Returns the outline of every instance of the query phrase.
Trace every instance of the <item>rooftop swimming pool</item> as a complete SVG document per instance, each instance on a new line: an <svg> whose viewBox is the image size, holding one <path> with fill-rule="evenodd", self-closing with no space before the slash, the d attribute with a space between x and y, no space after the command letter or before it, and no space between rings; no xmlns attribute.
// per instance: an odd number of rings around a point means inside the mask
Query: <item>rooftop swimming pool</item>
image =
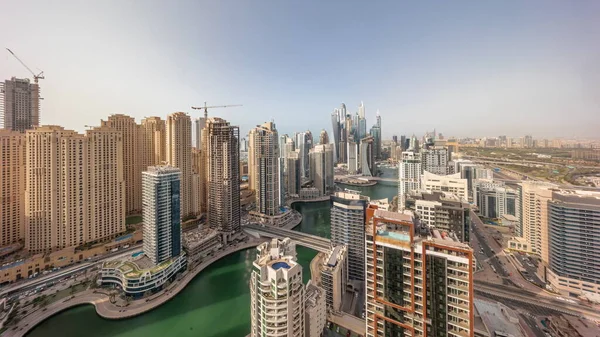
<svg viewBox="0 0 600 337"><path fill-rule="evenodd" d="M285 262L277 262L272 265L273 270L274 269L277 270L282 268L289 269L291 268L289 264Z"/></svg>

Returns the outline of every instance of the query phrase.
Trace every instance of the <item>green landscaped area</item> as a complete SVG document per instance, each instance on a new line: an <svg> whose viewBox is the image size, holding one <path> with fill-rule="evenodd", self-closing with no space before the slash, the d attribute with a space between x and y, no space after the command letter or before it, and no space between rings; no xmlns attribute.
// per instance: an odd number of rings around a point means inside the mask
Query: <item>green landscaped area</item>
<svg viewBox="0 0 600 337"><path fill-rule="evenodd" d="M137 224L142 222L142 216L140 215L134 215L126 217L126 225L130 225Z"/></svg>

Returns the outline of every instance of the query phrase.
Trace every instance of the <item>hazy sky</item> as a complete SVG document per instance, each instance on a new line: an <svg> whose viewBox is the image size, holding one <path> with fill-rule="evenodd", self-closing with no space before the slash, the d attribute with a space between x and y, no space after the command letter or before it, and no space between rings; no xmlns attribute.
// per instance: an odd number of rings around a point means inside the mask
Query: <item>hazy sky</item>
<svg viewBox="0 0 600 337"><path fill-rule="evenodd" d="M316 135L323 127L330 131L330 113L343 101L353 113L362 99L365 103L369 128L373 123L376 110L381 111L385 139L394 134L419 134L434 128L448 136L519 135L529 133L539 137L566 136L599 136L600 109L600 1L442 1L401 3L397 1L246 1L94 1L0 1L0 45L11 49L32 68L44 69L46 77L42 82L42 124L56 124L82 131L85 125L96 125L110 114L125 113L140 119L154 114L162 117L179 110L198 116L189 106L203 104L244 104L239 108L213 110L211 114L228 119L246 133L250 127L273 118L282 134L309 129ZM4 49L0 53L0 79L29 76L26 70Z"/></svg>

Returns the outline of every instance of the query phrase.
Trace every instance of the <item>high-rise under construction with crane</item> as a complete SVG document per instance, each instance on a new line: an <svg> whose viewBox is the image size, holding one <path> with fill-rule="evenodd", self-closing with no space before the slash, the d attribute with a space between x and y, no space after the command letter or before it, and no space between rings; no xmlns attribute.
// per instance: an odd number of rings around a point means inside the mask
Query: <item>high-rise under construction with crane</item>
<svg viewBox="0 0 600 337"><path fill-rule="evenodd" d="M31 83L29 79L21 79L14 77L0 84L0 115L2 119L0 121L4 129L22 132L35 127L39 126L40 117L39 100L40 102L39 91L39 87L37 83Z"/></svg>

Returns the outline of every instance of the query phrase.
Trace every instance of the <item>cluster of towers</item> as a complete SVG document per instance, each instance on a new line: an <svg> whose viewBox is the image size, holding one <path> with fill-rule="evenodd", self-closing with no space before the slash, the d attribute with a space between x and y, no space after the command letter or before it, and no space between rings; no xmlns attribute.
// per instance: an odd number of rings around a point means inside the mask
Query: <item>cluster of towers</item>
<svg viewBox="0 0 600 337"><path fill-rule="evenodd" d="M343 163L347 164L349 173L354 174L360 172L364 175L372 175L376 174L374 161L382 159L381 116L377 110L376 121L367 134L367 128L364 104L361 102L356 113L353 115L347 112L346 105L342 103L340 107L335 109L331 115L332 122L334 153L335 162L339 164Z"/></svg>

